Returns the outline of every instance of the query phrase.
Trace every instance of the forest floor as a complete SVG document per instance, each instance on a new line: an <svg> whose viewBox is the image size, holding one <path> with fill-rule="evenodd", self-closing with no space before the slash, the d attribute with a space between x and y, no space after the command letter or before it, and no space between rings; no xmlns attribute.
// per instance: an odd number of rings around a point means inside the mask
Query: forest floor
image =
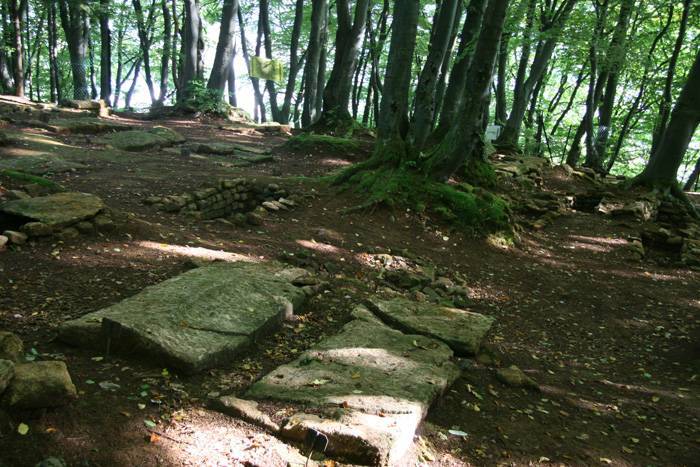
<svg viewBox="0 0 700 467"><path fill-rule="evenodd" d="M363 201L360 194L334 189L316 177L366 157L368 149L342 155L320 151L301 153L284 149L285 135L239 134L218 130L216 124L173 119L156 122L175 129L191 141L243 141L273 149L274 161L238 169L221 163L224 156L184 157L173 150L115 154L84 135L50 136L73 148L88 169L50 177L70 190L98 194L111 208L135 214L125 229L110 234L59 241L42 241L0 252L0 328L20 335L28 351L40 359L64 358L80 396L73 404L58 409L5 415L0 420L0 466L30 466L49 456L61 457L70 465L286 465L288 446L254 426L205 408L212 394L240 393L257 379L343 326L353 306L377 289L377 272L368 253L385 252L420 258L467 281L471 309L497 318L487 341L504 367L515 363L539 383L540 392L505 386L496 379L494 368L462 360L463 374L431 412L419 435L417 465L697 465L700 454L700 339L697 315L700 308L700 272L657 261L631 260L625 250L626 237L640 233L638 224L572 210L541 230L525 230L516 244L506 249L403 211L343 212ZM54 341L58 324L115 303L188 268L187 262L198 257L221 256L221 251L266 260L294 254L310 268L326 272L330 287L300 312L300 324L289 325L228 366L187 377L131 359L109 358ZM216 221L196 222L178 215L159 212L142 202L147 196L179 194L212 184L221 177L254 177L278 184L303 200L296 209L270 216L263 226L246 228ZM552 169L545 172L543 189L562 196L573 188ZM16 127L26 135L46 135L46 130ZM27 423L29 434L17 434L18 423ZM122 122L140 126L155 124L122 118ZM451 436L449 429L465 431L469 436ZM117 385L105 390L97 383L107 381ZM143 420L157 423L151 432Z"/></svg>

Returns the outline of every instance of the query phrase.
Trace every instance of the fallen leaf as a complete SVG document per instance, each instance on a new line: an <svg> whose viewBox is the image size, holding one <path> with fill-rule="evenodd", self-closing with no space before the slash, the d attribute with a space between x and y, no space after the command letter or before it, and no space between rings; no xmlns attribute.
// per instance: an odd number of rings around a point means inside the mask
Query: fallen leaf
<svg viewBox="0 0 700 467"><path fill-rule="evenodd" d="M21 435L26 435L29 431L29 427L28 425L24 423L20 423L17 428L17 432Z"/></svg>
<svg viewBox="0 0 700 467"><path fill-rule="evenodd" d="M451 429L447 431L454 436L458 436L463 438L468 437L468 433L464 432L465 431Z"/></svg>

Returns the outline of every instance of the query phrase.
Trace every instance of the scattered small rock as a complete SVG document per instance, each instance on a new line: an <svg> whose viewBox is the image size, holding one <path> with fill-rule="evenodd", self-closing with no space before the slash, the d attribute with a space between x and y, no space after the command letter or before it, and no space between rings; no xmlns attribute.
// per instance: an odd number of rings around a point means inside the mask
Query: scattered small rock
<svg viewBox="0 0 700 467"><path fill-rule="evenodd" d="M72 382L65 363L60 361L42 361L15 365L15 375L6 391L4 398L8 406L19 409L34 409L52 407L64 405L77 396L76 388Z"/></svg>
<svg viewBox="0 0 700 467"><path fill-rule="evenodd" d="M539 389L538 384L515 365L512 365L507 368L502 368L498 370L496 375L498 380L504 384L513 387L523 387L533 389Z"/></svg>
<svg viewBox="0 0 700 467"><path fill-rule="evenodd" d="M7 230L3 232L3 236L7 237L11 243L20 245L26 243L28 236L21 232L11 230Z"/></svg>
<svg viewBox="0 0 700 467"><path fill-rule="evenodd" d="M4 359L16 362L18 362L24 353L24 348L22 340L13 333L5 331L0 331L0 359Z"/></svg>

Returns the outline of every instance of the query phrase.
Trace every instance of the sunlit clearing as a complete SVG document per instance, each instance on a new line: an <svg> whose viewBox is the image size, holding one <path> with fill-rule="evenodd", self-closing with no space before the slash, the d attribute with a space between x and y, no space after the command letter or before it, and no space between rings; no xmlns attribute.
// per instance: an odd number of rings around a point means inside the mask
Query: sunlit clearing
<svg viewBox="0 0 700 467"><path fill-rule="evenodd" d="M296 243L306 248L324 253L333 253L337 254L342 252L340 249L332 245L324 243L320 243L313 240L312 241L304 240L297 240Z"/></svg>
<svg viewBox="0 0 700 467"><path fill-rule="evenodd" d="M201 247L195 247L176 245L165 244L148 241L141 241L136 244L142 247L176 255L211 260L215 260L231 262L236 262L240 261L249 262L259 262L257 258L237 253L218 250L214 250Z"/></svg>

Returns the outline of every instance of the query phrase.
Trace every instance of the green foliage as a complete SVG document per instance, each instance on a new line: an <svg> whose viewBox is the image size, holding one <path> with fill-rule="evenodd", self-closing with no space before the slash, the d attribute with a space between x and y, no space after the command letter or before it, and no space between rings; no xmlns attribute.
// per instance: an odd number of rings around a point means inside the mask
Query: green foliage
<svg viewBox="0 0 700 467"><path fill-rule="evenodd" d="M205 80L194 80L189 83L187 90L187 97L182 106L186 109L192 111L224 117L228 116L231 109L230 105L222 100L222 95L220 91L207 88Z"/></svg>
<svg viewBox="0 0 700 467"><path fill-rule="evenodd" d="M318 151L322 150L331 153L347 154L357 152L361 146L359 142L353 139L337 137L326 135L310 133L302 133L289 139L286 144L288 148L296 151L305 152Z"/></svg>

